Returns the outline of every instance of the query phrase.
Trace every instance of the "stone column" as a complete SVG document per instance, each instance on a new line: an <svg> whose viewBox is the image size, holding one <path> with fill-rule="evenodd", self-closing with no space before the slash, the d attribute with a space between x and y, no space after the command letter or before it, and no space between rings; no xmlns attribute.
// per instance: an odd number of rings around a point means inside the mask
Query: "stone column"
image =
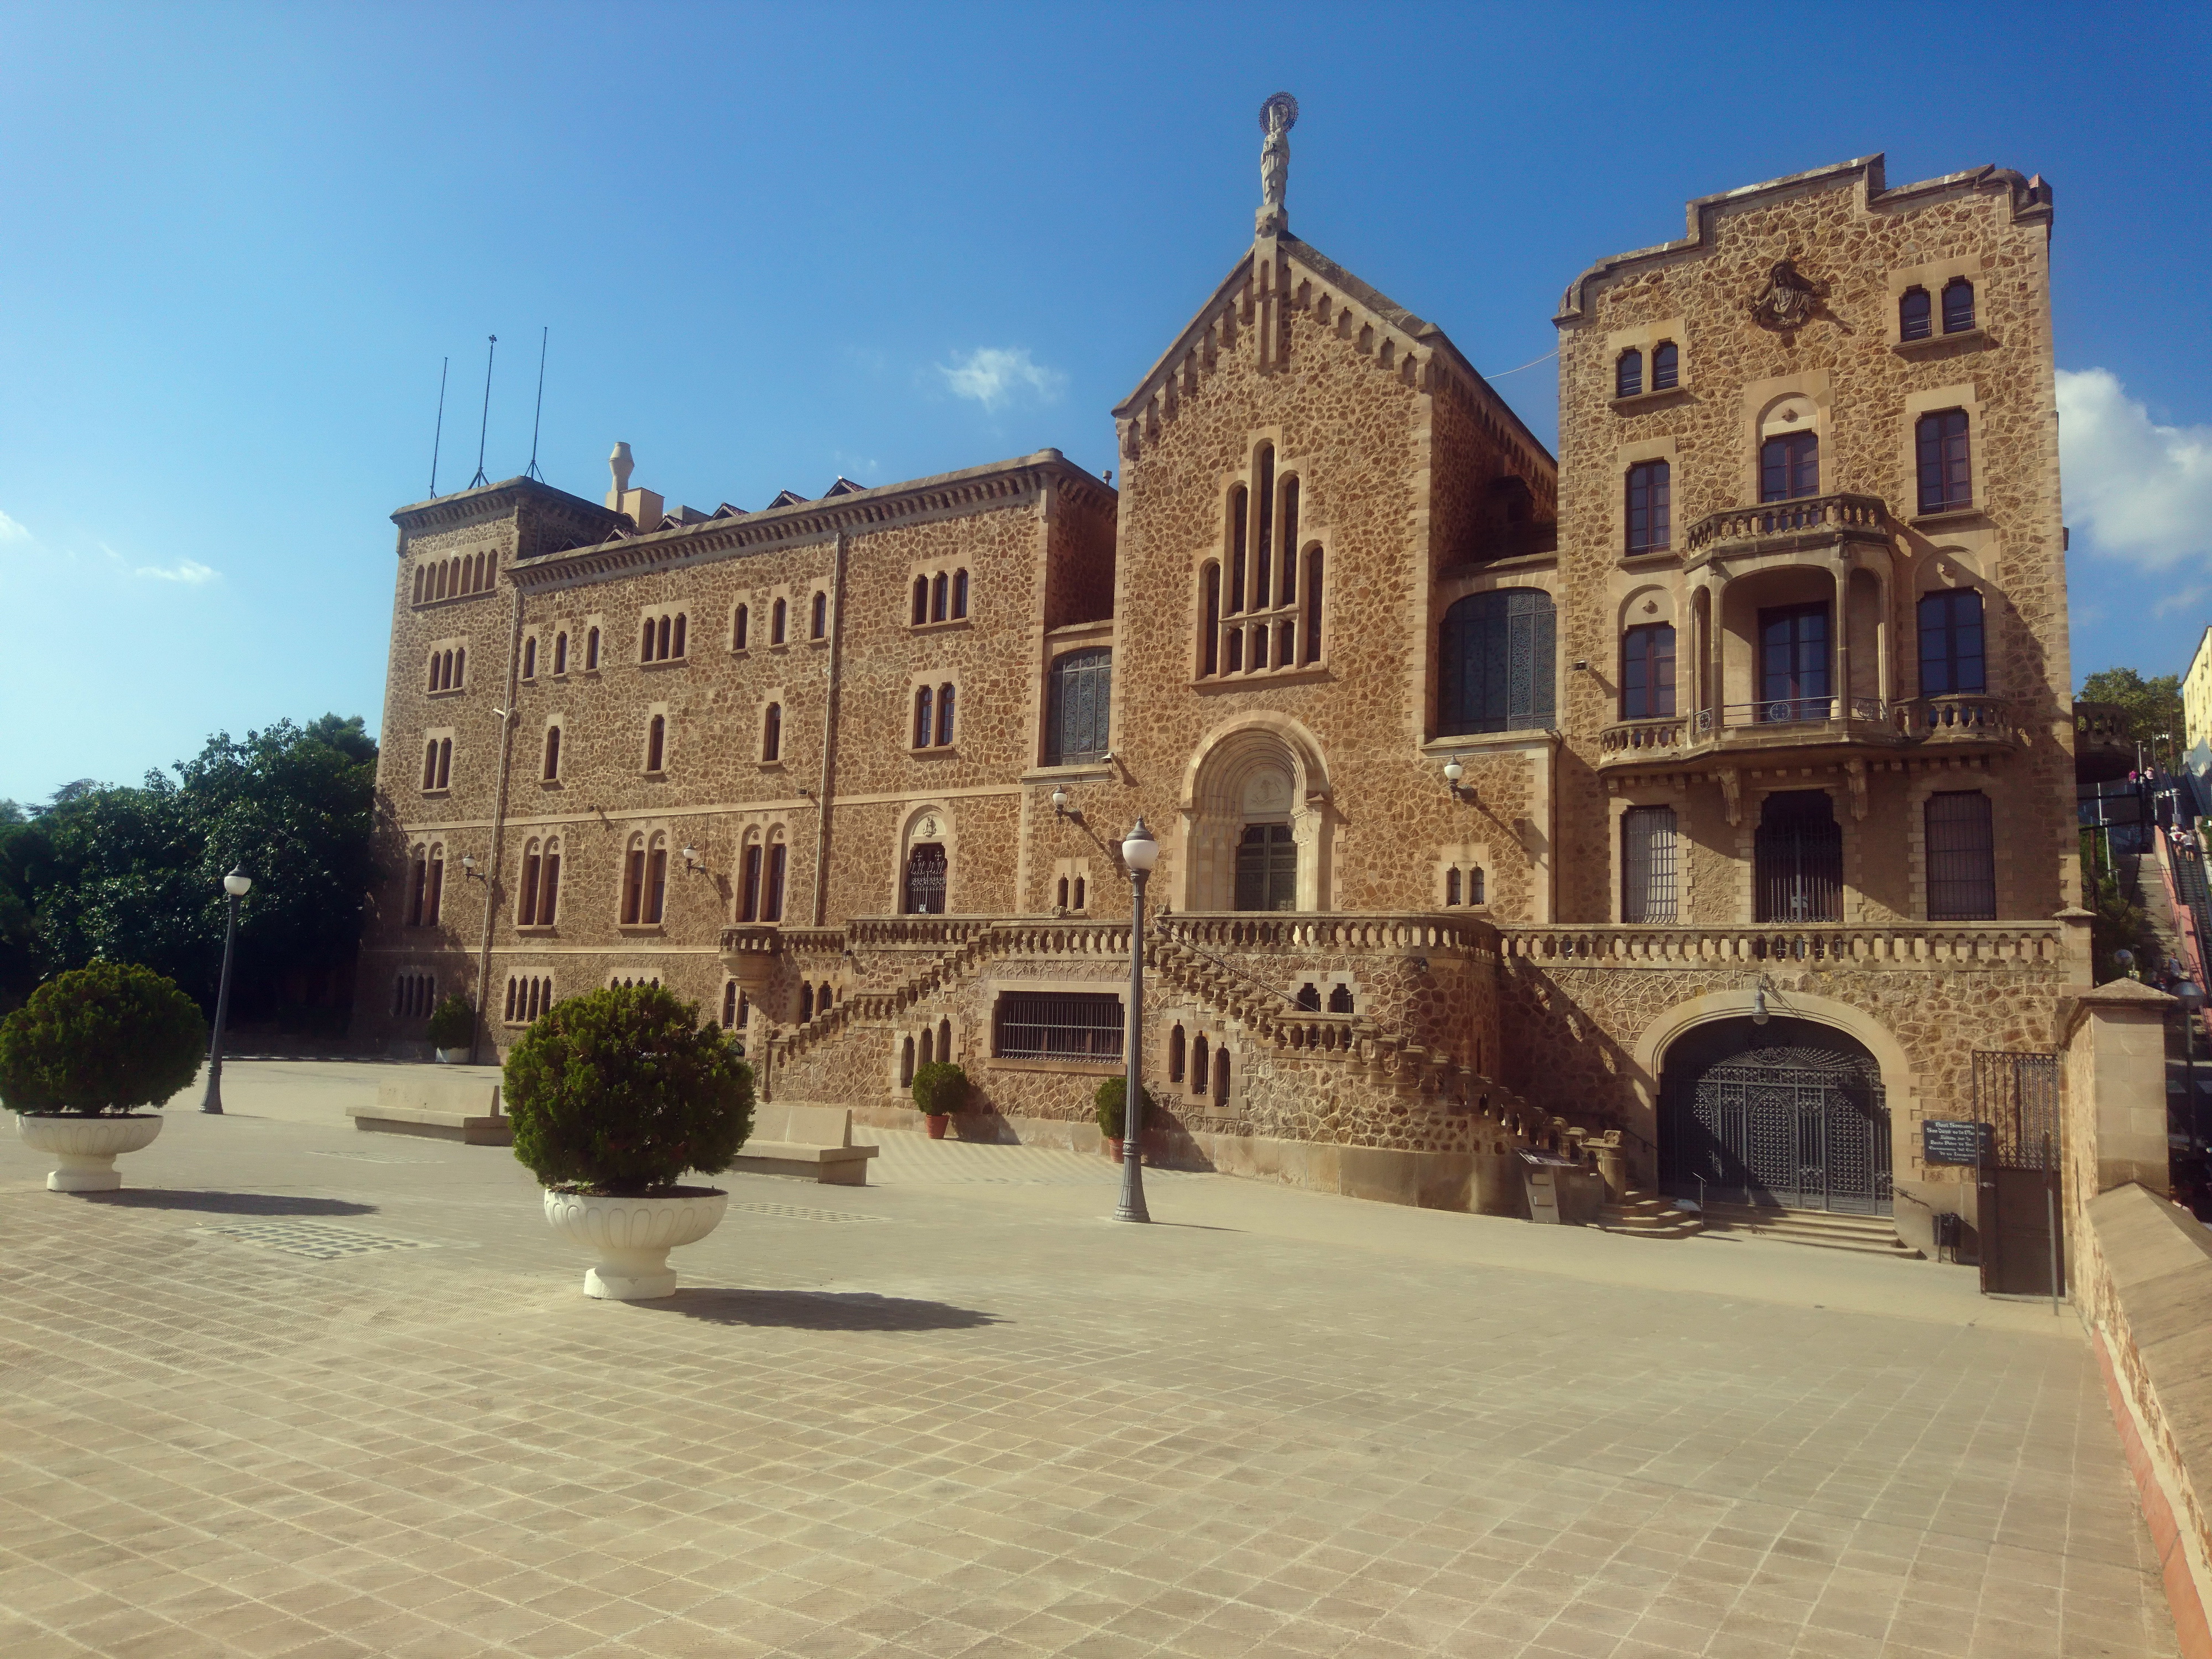
<svg viewBox="0 0 2212 1659"><path fill-rule="evenodd" d="M2177 999L2135 981L2123 979L2083 992L2062 1019L2064 1047L2065 1186L2071 1210L2101 1192L2133 1182L2164 1197L2170 1193L2166 1022L2178 1006Z"/></svg>

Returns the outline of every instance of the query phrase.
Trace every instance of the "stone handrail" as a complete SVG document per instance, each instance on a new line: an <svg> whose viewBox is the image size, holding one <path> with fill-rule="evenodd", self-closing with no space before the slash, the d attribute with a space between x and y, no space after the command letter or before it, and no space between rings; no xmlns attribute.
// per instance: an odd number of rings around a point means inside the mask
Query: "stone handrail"
<svg viewBox="0 0 2212 1659"><path fill-rule="evenodd" d="M2128 749L2132 749L2132 716L2124 705L2077 701L2072 706L2077 742L2088 742Z"/></svg>
<svg viewBox="0 0 2212 1659"><path fill-rule="evenodd" d="M1705 966L1772 961L1832 968L1954 968L2056 965L2067 960L2066 924L2056 921L1999 921L1965 923L1897 923L1865 926L1768 924L1704 927L1668 925L1574 924L1501 927L1500 950L1508 959L1544 965L1595 967Z"/></svg>
<svg viewBox="0 0 2212 1659"><path fill-rule="evenodd" d="M1939 740L1948 737L2011 738L2015 732L2015 717L2009 701L1975 693L1917 698L1892 705L1898 729L1907 738Z"/></svg>
<svg viewBox="0 0 2212 1659"><path fill-rule="evenodd" d="M1685 740L1689 716L1671 716L1660 718L1620 721L1603 727L1600 735L1600 752L1606 755L1667 751L1680 748Z"/></svg>
<svg viewBox="0 0 2212 1659"><path fill-rule="evenodd" d="M1428 913L1382 914L1287 912L1184 912L1158 918L1156 937L1203 948L1434 951L1495 951L1497 930L1489 922L1472 916L1455 917Z"/></svg>
<svg viewBox="0 0 2212 1659"><path fill-rule="evenodd" d="M1876 538L1887 536L1889 523L1886 505L1877 497L1846 492L1723 511L1707 515L1689 527L1685 549L1692 556L1710 547L1790 535L1850 532Z"/></svg>
<svg viewBox="0 0 2212 1659"><path fill-rule="evenodd" d="M1662 756L1711 744L1717 732L1734 731L1784 732L1795 725L1822 727L1807 741L1826 743L1836 740L1838 725L1874 729L1852 735L1854 742L1869 737L1885 744L1899 738L1910 743L2014 739L2017 728L2014 706L2006 699L1975 693L1893 701L1863 696L1763 700L1700 709L1680 715L1612 723L1600 729L1601 757Z"/></svg>

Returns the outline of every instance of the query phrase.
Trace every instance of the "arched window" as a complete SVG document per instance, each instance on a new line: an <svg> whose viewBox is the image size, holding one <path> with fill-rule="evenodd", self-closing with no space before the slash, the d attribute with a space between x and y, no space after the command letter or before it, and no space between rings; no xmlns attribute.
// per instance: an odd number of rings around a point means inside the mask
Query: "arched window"
<svg viewBox="0 0 2212 1659"><path fill-rule="evenodd" d="M1224 615L1235 615L1243 611L1249 531L1249 491L1240 483L1231 489L1229 514L1228 581L1224 609Z"/></svg>
<svg viewBox="0 0 2212 1659"><path fill-rule="evenodd" d="M1214 1084L1212 1092L1212 1110L1218 1114L1225 1110L1230 1103L1231 1093L1231 1058L1226 1049L1218 1048L1214 1055Z"/></svg>
<svg viewBox="0 0 2212 1659"><path fill-rule="evenodd" d="M1277 604L1288 607L1296 601L1298 554L1298 526L1301 489L1298 479L1295 476L1286 478L1281 486L1282 514L1280 571ZM1278 665L1289 665L1292 657L1287 645L1278 653Z"/></svg>
<svg viewBox="0 0 2212 1659"><path fill-rule="evenodd" d="M951 615L955 619L964 619L968 613L969 586L969 573L965 568L956 570L953 576Z"/></svg>
<svg viewBox="0 0 2212 1659"><path fill-rule="evenodd" d="M1462 903L1462 876L1460 871L1455 866L1447 870L1444 901L1447 907L1456 907Z"/></svg>
<svg viewBox="0 0 2212 1659"><path fill-rule="evenodd" d="M446 599L448 567L448 562L441 562L435 568L434 599Z"/></svg>
<svg viewBox="0 0 2212 1659"><path fill-rule="evenodd" d="M1819 441L1816 433L1797 432L1767 439L1761 448L1761 502L1772 502L1813 496L1819 493Z"/></svg>
<svg viewBox="0 0 2212 1659"><path fill-rule="evenodd" d="M536 925L538 899L541 872L542 854L539 842L532 839L526 843L523 853L520 879L518 886L516 922L520 927Z"/></svg>
<svg viewBox="0 0 2212 1659"><path fill-rule="evenodd" d="M1992 804L1987 795L1976 791L1933 793L1926 802L1925 820L1928 878L1928 915L1930 921L1995 921L1996 916Z"/></svg>
<svg viewBox="0 0 2212 1659"><path fill-rule="evenodd" d="M1307 570L1304 605L1305 627L1303 662L1309 665L1321 660L1322 642L1322 599L1323 551L1316 544L1306 554Z"/></svg>
<svg viewBox="0 0 2212 1659"><path fill-rule="evenodd" d="M419 605L422 602L423 595L425 568L418 565L414 571L412 588L412 603Z"/></svg>
<svg viewBox="0 0 2212 1659"><path fill-rule="evenodd" d="M948 618L948 579L945 573L939 572L933 579L931 586L931 621L942 622Z"/></svg>
<svg viewBox="0 0 2212 1659"><path fill-rule="evenodd" d="M1622 819L1622 921L1626 923L1671 923L1678 921L1678 854L1676 813L1671 806L1632 806Z"/></svg>
<svg viewBox="0 0 2212 1659"><path fill-rule="evenodd" d="M899 1087L905 1090L911 1086L915 1069L915 1044L912 1035L902 1038L899 1061Z"/></svg>
<svg viewBox="0 0 2212 1659"><path fill-rule="evenodd" d="M937 1058L934 1042L934 1033L925 1027L920 1036L920 1059L922 1066L927 1066L934 1063Z"/></svg>
<svg viewBox="0 0 2212 1659"><path fill-rule="evenodd" d="M915 696L913 739L913 747L919 749L929 746L933 731L934 694L932 689L926 685L917 689Z"/></svg>
<svg viewBox="0 0 2212 1659"><path fill-rule="evenodd" d="M453 674L448 684L458 686L465 683L465 647L457 648L453 654Z"/></svg>
<svg viewBox="0 0 2212 1659"><path fill-rule="evenodd" d="M1471 905L1481 905L1486 902L1484 871L1479 866L1471 867L1468 873L1468 902Z"/></svg>
<svg viewBox="0 0 2212 1659"><path fill-rule="evenodd" d="M547 841L541 866L539 895L537 915L538 926L550 927L556 924L562 860L561 842L556 837Z"/></svg>
<svg viewBox="0 0 2212 1659"><path fill-rule="evenodd" d="M650 719L645 770L650 773L659 773L664 769L665 739L665 718L656 714Z"/></svg>
<svg viewBox="0 0 2212 1659"><path fill-rule="evenodd" d="M1340 981L1333 988L1328 1000L1328 1012L1348 1014L1354 1012L1354 998L1349 985Z"/></svg>
<svg viewBox="0 0 2212 1659"><path fill-rule="evenodd" d="M1626 630L1623 637L1620 686L1620 719L1640 720L1672 716L1676 711L1675 684L1676 630L1668 623L1638 626Z"/></svg>
<svg viewBox="0 0 2212 1659"><path fill-rule="evenodd" d="M428 866L426 854L418 848L412 860L408 918L410 926L423 926L428 891Z"/></svg>
<svg viewBox="0 0 2212 1659"><path fill-rule="evenodd" d="M939 687L937 702L936 742L940 746L951 745L954 742L955 725L955 685L947 682Z"/></svg>
<svg viewBox="0 0 2212 1659"><path fill-rule="evenodd" d="M674 619L672 648L670 654L679 659L686 655L686 642L687 613L678 612Z"/></svg>
<svg viewBox="0 0 2212 1659"><path fill-rule="evenodd" d="M1099 647L1061 654L1051 665L1047 765L1062 765L1097 759L1109 749L1112 654L1109 648Z"/></svg>
<svg viewBox="0 0 2212 1659"><path fill-rule="evenodd" d="M902 909L908 915L944 914L945 908L948 870L945 848L939 842L918 842L911 848L905 876Z"/></svg>
<svg viewBox="0 0 2212 1659"><path fill-rule="evenodd" d="M1251 609L1268 609L1273 556L1275 453L1272 445L1262 445L1257 460L1258 526L1251 567ZM1255 667L1264 665L1255 661Z"/></svg>
<svg viewBox="0 0 2212 1659"><path fill-rule="evenodd" d="M653 838L647 862L643 921L656 925L663 921L664 915L668 853L665 836L657 835Z"/></svg>
<svg viewBox="0 0 2212 1659"><path fill-rule="evenodd" d="M771 612L771 646L779 646L786 643L787 609L787 602L780 598L774 601Z"/></svg>
<svg viewBox="0 0 2212 1659"><path fill-rule="evenodd" d="M1616 362L1614 396L1620 398L1638 395L1643 392L1643 356L1639 349L1631 349L1621 352Z"/></svg>
<svg viewBox="0 0 2212 1659"><path fill-rule="evenodd" d="M1211 1074L1210 1063L1210 1048L1208 1039L1202 1034L1195 1038L1192 1045L1189 1076L1191 1094L1204 1097L1208 1092Z"/></svg>
<svg viewBox="0 0 2212 1659"><path fill-rule="evenodd" d="M655 660L655 624L653 619L647 618L643 622L640 653L640 662L647 663Z"/></svg>
<svg viewBox="0 0 2212 1659"><path fill-rule="evenodd" d="M1057 906L1063 910L1068 908L1071 894L1071 886L1070 880L1066 875L1058 878L1057 888Z"/></svg>
<svg viewBox="0 0 2212 1659"><path fill-rule="evenodd" d="M552 672L557 677L566 674L568 667L568 637L564 631L556 634L554 648Z"/></svg>
<svg viewBox="0 0 2212 1659"><path fill-rule="evenodd" d="M1917 623L1921 695L1924 697L1986 691L1983 596L1976 589L1962 588L1927 594L1917 602Z"/></svg>
<svg viewBox="0 0 2212 1659"><path fill-rule="evenodd" d="M525 640L523 655L521 678L525 680L533 679L536 674L537 659L537 639L533 636Z"/></svg>
<svg viewBox="0 0 2212 1659"><path fill-rule="evenodd" d="M1073 908L1079 912L1087 909L1086 878L1079 875L1074 881Z"/></svg>
<svg viewBox="0 0 2212 1659"><path fill-rule="evenodd" d="M623 881L619 919L623 925L637 925L641 918L647 874L647 850L643 836L634 835L630 839L624 860Z"/></svg>
<svg viewBox="0 0 2212 1659"><path fill-rule="evenodd" d="M426 690L434 694L440 688L440 653L434 652L429 655Z"/></svg>
<svg viewBox="0 0 2212 1659"><path fill-rule="evenodd" d="M736 1011L738 988L735 980L726 982L722 1000L720 1024L725 1030L732 1029L736 1024Z"/></svg>
<svg viewBox="0 0 2212 1659"><path fill-rule="evenodd" d="M1651 369L1651 390L1656 392L1673 389L1679 384L1679 353L1677 345L1671 341L1660 343L1654 348Z"/></svg>
<svg viewBox="0 0 2212 1659"><path fill-rule="evenodd" d="M518 993L520 988L520 981L511 975L507 984L503 1018L507 1023L514 1023L516 1016Z"/></svg>
<svg viewBox="0 0 2212 1659"><path fill-rule="evenodd" d="M748 649L749 620L749 606L741 603L735 610L732 630L732 650L742 651Z"/></svg>
<svg viewBox="0 0 2212 1659"><path fill-rule="evenodd" d="M1186 1070L1186 1036L1184 1027L1178 1023L1170 1030L1168 1048L1168 1071L1170 1083L1183 1082Z"/></svg>
<svg viewBox="0 0 2212 1659"><path fill-rule="evenodd" d="M940 1062L950 1063L951 1060L951 1032L949 1018L941 1018L938 1029L938 1057ZM826 1000L828 988L825 985L823 991Z"/></svg>
<svg viewBox="0 0 2212 1659"><path fill-rule="evenodd" d="M740 922L753 922L758 920L763 875L763 848L756 836L749 835L741 855L738 916Z"/></svg>
<svg viewBox="0 0 2212 1659"><path fill-rule="evenodd" d="M674 653L672 649L672 633L674 618L665 616L659 619L656 632L656 659L666 660Z"/></svg>
<svg viewBox="0 0 2212 1659"><path fill-rule="evenodd" d="M1973 501L1968 416L1963 409L1954 409L1922 415L1916 422L1916 438L1919 512L1925 514L1971 507Z"/></svg>
<svg viewBox="0 0 2212 1659"><path fill-rule="evenodd" d="M1304 1012L1321 1012L1322 1001L1318 988L1312 981L1307 981L1301 986L1293 1000L1295 1007Z"/></svg>
<svg viewBox="0 0 2212 1659"><path fill-rule="evenodd" d="M424 912L425 925L437 925L441 912L444 856L442 844L432 846L428 855L428 881Z"/></svg>
<svg viewBox="0 0 2212 1659"><path fill-rule="evenodd" d="M443 789L449 787L453 743L451 738L446 738L440 741L436 787Z"/></svg>
<svg viewBox="0 0 2212 1659"><path fill-rule="evenodd" d="M1209 562L1203 568L1200 577L1201 635L1200 641L1201 675L1209 678L1218 672L1220 637L1221 567L1218 562Z"/></svg>
<svg viewBox="0 0 2212 1659"><path fill-rule="evenodd" d="M1555 717L1553 606L1549 595L1535 589L1510 589L1468 595L1449 606L1440 627L1437 726L1439 735L1449 736L1547 727Z"/></svg>
<svg viewBox="0 0 2212 1659"><path fill-rule="evenodd" d="M826 636L826 592L817 591L812 597L810 625L811 638L820 639Z"/></svg>
<svg viewBox="0 0 2212 1659"><path fill-rule="evenodd" d="M1972 283L1962 276L1948 282L1942 292L1942 314L1943 331L1947 334L1971 331L1975 325L1975 296Z"/></svg>
<svg viewBox="0 0 2212 1659"><path fill-rule="evenodd" d="M597 627L592 627L588 631L586 638L586 659L585 666L587 672L595 672L599 668L600 632Z"/></svg>
<svg viewBox="0 0 2212 1659"><path fill-rule="evenodd" d="M769 846L763 900L763 921L778 923L783 919L788 851L778 831L778 837Z"/></svg>
<svg viewBox="0 0 2212 1659"><path fill-rule="evenodd" d="M1899 337L1904 342L1929 338L1931 333L1931 299L1925 288L1916 286L1907 289L1900 297L1899 316Z"/></svg>
<svg viewBox="0 0 2212 1659"><path fill-rule="evenodd" d="M802 981L799 993L799 1023L804 1024L811 1021L814 1014L814 994L812 987Z"/></svg>
<svg viewBox="0 0 2212 1659"><path fill-rule="evenodd" d="M427 792L435 787L438 747L437 740L432 739L426 743L425 757L422 788Z"/></svg>
<svg viewBox="0 0 2212 1659"><path fill-rule="evenodd" d="M557 781L559 775L561 727L557 725L550 725L546 730L544 748L543 777L545 781Z"/></svg>
<svg viewBox="0 0 2212 1659"><path fill-rule="evenodd" d="M1629 468L1626 476L1626 552L1631 556L1662 551L1669 547L1671 537L1671 485L1669 464L1662 459L1636 464Z"/></svg>
<svg viewBox="0 0 2212 1659"><path fill-rule="evenodd" d="M928 581L926 576L916 575L914 581L912 597L912 623L917 626L925 624L927 621L928 593Z"/></svg>
<svg viewBox="0 0 2212 1659"><path fill-rule="evenodd" d="M775 763L781 759L781 732L782 715L780 703L769 703L764 712L762 738L762 759L763 763Z"/></svg>

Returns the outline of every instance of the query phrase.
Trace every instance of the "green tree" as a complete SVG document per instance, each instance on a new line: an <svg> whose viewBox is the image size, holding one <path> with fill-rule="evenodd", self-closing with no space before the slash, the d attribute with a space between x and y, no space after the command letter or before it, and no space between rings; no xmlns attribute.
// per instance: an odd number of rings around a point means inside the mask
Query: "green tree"
<svg viewBox="0 0 2212 1659"><path fill-rule="evenodd" d="M2155 744L2161 760L2169 761L2185 751L2187 744L2179 673L2145 679L2135 668L2112 667L2089 675L2082 681L2080 701L2115 704L2129 711L2133 736L2148 757ZM2170 735L2172 749L2160 739Z"/></svg>

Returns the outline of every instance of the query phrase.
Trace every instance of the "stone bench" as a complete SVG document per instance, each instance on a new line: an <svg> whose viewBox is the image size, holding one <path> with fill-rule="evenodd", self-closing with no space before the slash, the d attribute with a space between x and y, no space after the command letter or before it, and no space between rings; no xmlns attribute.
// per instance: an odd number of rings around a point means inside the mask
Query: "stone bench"
<svg viewBox="0 0 2212 1659"><path fill-rule="evenodd" d="M770 1105L757 1107L752 1134L732 1164L732 1170L801 1177L828 1184L866 1186L867 1160L878 1155L878 1146L853 1145L850 1109L842 1108Z"/></svg>
<svg viewBox="0 0 2212 1659"><path fill-rule="evenodd" d="M468 1145L512 1146L512 1121L501 1112L498 1073L442 1076L425 1067L420 1072L380 1084L374 1106L349 1106L345 1110L359 1131L421 1136L459 1141Z"/></svg>

